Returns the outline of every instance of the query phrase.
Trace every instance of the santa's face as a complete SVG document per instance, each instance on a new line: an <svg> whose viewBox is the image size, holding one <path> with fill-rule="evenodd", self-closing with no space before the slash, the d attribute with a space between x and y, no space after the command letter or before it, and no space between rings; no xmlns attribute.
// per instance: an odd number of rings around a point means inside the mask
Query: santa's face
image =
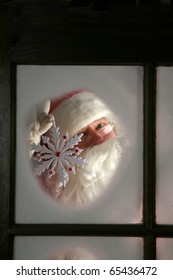
<svg viewBox="0 0 173 280"><path fill-rule="evenodd" d="M100 144L105 141L109 139L114 138L116 137L116 133L113 128L113 126L110 122L109 124L108 120L104 117L97 120L96 120L79 131L78 134L84 133L81 139L81 141L78 145L79 148L83 149L87 148Z"/></svg>
<svg viewBox="0 0 173 280"><path fill-rule="evenodd" d="M65 140L64 136L68 138L67 141L63 140L67 145L69 138L65 135L69 135L71 139L79 139L73 147L72 150L73 157L77 157L73 148L79 148L80 156L76 161L85 162L84 166L79 165L75 168L75 172L71 172L72 170L70 158L66 157L65 165L61 165L57 158L55 159L54 163L50 162L47 169L42 169L41 175L39 172L39 180L44 190L59 201L75 205L85 205L90 202L95 200L106 186L108 185L111 178L119 163L122 149L119 139L122 137L119 128L119 123L115 116L103 102L92 93L83 91L84 92L66 99L54 108L53 111L43 108L41 112L43 113L40 118L40 113L38 113L38 118L32 127L33 127L33 135L38 134L38 139L40 139L41 134L48 130L44 135L45 137L41 140L50 142L49 148L52 152L51 146L55 139L52 136L52 130L50 130L48 124L52 124L51 117L60 130L60 133ZM48 119L48 123L41 119L42 115ZM48 172L48 168L52 168L54 172L53 174ZM35 132L36 123L38 126L38 131ZM61 135L57 143L61 143ZM62 172L61 168L65 168L66 172ZM41 126L41 120L44 123L44 127ZM71 115L67 119L67 112ZM66 180L66 185L63 184L64 179ZM75 135L80 133L80 138ZM58 149L58 156L61 154ZM116 127L108 120L112 121ZM49 154L46 159L50 159ZM41 165L45 168L46 164Z"/></svg>

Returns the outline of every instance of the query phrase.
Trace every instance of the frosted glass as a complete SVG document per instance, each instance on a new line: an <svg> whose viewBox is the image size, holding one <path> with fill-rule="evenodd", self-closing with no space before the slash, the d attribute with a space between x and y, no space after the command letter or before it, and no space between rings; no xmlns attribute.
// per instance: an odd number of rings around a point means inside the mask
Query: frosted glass
<svg viewBox="0 0 173 280"><path fill-rule="evenodd" d="M41 259L50 259L57 254L59 254L59 252L66 251L73 248L79 247L84 249L97 259L127 259L131 260L136 259L143 259L143 240L140 238L104 237L61 237L42 237L16 237L14 244L14 259L24 259L28 260Z"/></svg>
<svg viewBox="0 0 173 280"><path fill-rule="evenodd" d="M17 145L16 168L16 186L15 215L17 223L139 223L142 219L142 210L143 162L142 163L143 152L143 68L138 66L30 66L23 65L17 67ZM46 98L51 98L59 96L75 88L86 88L96 92L120 119L125 128L126 134L126 147L119 168L108 189L100 199L87 207L79 209L73 209L61 206L45 195L34 178L29 166L28 153L26 139L25 121L27 114L33 105L42 101Z"/></svg>
<svg viewBox="0 0 173 280"><path fill-rule="evenodd" d="M157 259L160 260L173 260L173 239L169 238L158 238L157 241Z"/></svg>
<svg viewBox="0 0 173 280"><path fill-rule="evenodd" d="M156 137L157 143L157 187L156 191L157 197L157 223L161 223L165 224L169 223L173 223L173 205L172 201L173 193L173 141L172 142L173 136L173 67L158 67L157 72L157 139Z"/></svg>

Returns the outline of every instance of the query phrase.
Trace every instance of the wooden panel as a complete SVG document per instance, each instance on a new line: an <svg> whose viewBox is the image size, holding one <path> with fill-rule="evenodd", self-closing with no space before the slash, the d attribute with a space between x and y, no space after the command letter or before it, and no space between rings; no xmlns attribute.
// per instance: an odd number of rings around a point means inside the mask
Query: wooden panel
<svg viewBox="0 0 173 280"><path fill-rule="evenodd" d="M13 61L25 62L54 63L56 62L64 64L81 63L109 63L123 61L139 61L149 59L157 59L170 61L170 57L173 57L172 51L173 45L170 34L173 34L173 23L172 10L167 8L164 9L156 6L134 6L118 5L109 6L104 10L93 10L90 6L82 7L75 7L70 5L71 1L53 1L55 0L25 1L20 0L16 1L9 1L5 6L11 18L11 26L10 41Z"/></svg>
<svg viewBox="0 0 173 280"><path fill-rule="evenodd" d="M9 62L7 44L7 35L8 21L6 16L0 13L0 259L8 259L8 237L9 215L9 201L10 179L10 79Z"/></svg>

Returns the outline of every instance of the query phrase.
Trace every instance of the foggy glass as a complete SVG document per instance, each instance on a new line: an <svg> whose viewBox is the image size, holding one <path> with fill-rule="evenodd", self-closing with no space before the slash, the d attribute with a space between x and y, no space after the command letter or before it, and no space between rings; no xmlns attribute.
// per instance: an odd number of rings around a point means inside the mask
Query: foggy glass
<svg viewBox="0 0 173 280"><path fill-rule="evenodd" d="M72 250L77 247L83 248L89 252L88 260L91 255L91 259L93 259L93 255L96 259L110 260L111 259L120 259L131 260L136 259L138 260L143 258L143 241L141 238L121 237L73 237L69 236L61 237L63 236L55 237L43 237L45 236L35 237L36 236L31 237L25 236L27 237L16 237L14 244L14 259L27 260L41 260L52 259L52 255L56 259L55 255L63 250L65 251ZM85 258L88 256L84 256Z"/></svg>
<svg viewBox="0 0 173 280"><path fill-rule="evenodd" d="M17 123L16 178L15 217L17 223L124 223L139 223L142 219L142 213L143 159L143 68L138 66L45 66L19 65L17 68ZM26 117L31 107L47 98L57 97L75 88L87 88L97 94L111 109L120 119L125 129L126 145L119 167L109 186L99 200L84 208L76 209L60 205L45 195L39 186L32 173L29 162L28 153L27 134L25 124Z"/></svg>
<svg viewBox="0 0 173 280"><path fill-rule="evenodd" d="M157 147L156 169L156 184L156 194L157 206L156 210L157 214L157 223L166 224L173 223L173 210L172 206L173 188L173 179L172 175L173 167L173 130L173 73L173 67L158 67L157 70L157 130L156 143Z"/></svg>
<svg viewBox="0 0 173 280"><path fill-rule="evenodd" d="M173 240L168 238L158 238L157 241L157 256L156 256L158 260L173 260Z"/></svg>

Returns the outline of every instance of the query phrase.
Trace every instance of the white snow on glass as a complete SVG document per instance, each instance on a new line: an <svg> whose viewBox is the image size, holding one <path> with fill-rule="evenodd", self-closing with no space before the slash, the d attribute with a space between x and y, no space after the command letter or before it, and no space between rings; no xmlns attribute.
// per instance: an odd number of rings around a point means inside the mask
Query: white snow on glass
<svg viewBox="0 0 173 280"><path fill-rule="evenodd" d="M49 178L56 174L58 182L60 183L59 187L65 187L69 180L69 173L72 172L75 174L75 170L76 166L83 168L86 160L78 156L83 150L78 148L77 146L80 141L83 134L75 135L70 138L67 131L65 135L60 136L59 127L56 127L55 122L50 130L51 132L51 138L46 136L41 136L42 144L38 144L32 143L31 147L35 152L32 160L37 162L33 162L35 175L40 175L47 170L48 178Z"/></svg>

